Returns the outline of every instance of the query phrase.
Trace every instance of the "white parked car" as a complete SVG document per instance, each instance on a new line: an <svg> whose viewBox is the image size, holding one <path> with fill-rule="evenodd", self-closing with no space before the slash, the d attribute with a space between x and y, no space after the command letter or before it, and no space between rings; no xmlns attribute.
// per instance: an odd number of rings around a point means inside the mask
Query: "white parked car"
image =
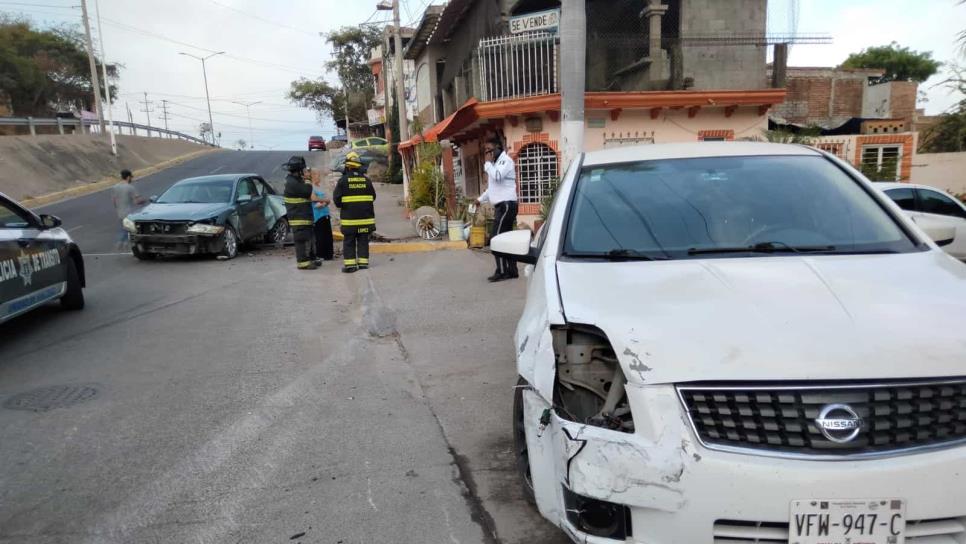
<svg viewBox="0 0 966 544"><path fill-rule="evenodd" d="M955 240L944 248L946 252L961 260L966 260L966 205L954 197L939 189L930 186L905 183L875 183L876 187L883 191L917 222L930 221L948 225L956 230Z"/></svg>
<svg viewBox="0 0 966 544"><path fill-rule="evenodd" d="M520 380L514 404L518 469L541 514L562 528L575 542L672 544L773 543L965 543L966 526L966 266L947 255L930 238L949 240L953 229L933 224L921 228L847 163L811 148L776 143L702 143L628 147L582 154L566 174L551 213L535 241L527 230L506 233L493 239L492 250L530 264L527 301L514 338Z"/></svg>

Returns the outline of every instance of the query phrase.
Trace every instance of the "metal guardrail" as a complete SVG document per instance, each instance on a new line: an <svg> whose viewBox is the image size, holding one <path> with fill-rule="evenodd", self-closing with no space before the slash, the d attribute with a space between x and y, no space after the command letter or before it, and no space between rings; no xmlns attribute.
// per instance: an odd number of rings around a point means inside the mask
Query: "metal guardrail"
<svg viewBox="0 0 966 544"><path fill-rule="evenodd" d="M63 135L68 134L68 128L72 134L90 134L99 132L99 123L97 120L70 118L45 118L23 117L0 117L0 126L28 126L31 137L37 135L36 127L58 127L58 132ZM152 137L152 133L157 133L157 137L176 138L209 146L213 144L199 138L176 131L135 123L120 121L113 121L118 134L123 134L123 129L128 129L131 135L138 135L138 131L143 131L148 137ZM105 121L105 127L109 126Z"/></svg>

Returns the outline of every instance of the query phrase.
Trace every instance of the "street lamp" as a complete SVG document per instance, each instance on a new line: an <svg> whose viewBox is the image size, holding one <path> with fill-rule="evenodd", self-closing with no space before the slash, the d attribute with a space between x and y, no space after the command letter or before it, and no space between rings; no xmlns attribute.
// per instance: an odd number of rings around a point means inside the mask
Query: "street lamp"
<svg viewBox="0 0 966 544"><path fill-rule="evenodd" d="M233 101L233 103L246 107L248 117L250 138L250 148L254 150L254 142L250 112L250 106L258 104L263 101L257 101L248 103L236 101Z"/></svg>
<svg viewBox="0 0 966 544"><path fill-rule="evenodd" d="M200 60L202 64L206 95L209 117L209 127L211 131L213 144L217 145L215 137L215 131L213 126L213 122L211 110L206 71L206 60L218 55L224 54L226 52L222 51L211 54L205 57L200 57L184 52L179 52L180 55L188 56Z"/></svg>

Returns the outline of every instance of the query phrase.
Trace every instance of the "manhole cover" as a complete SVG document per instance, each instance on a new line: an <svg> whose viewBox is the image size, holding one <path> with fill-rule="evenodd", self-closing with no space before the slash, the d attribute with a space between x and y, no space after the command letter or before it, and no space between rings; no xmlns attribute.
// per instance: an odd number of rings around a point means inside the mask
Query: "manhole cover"
<svg viewBox="0 0 966 544"><path fill-rule="evenodd" d="M44 412L57 408L69 407L92 399L98 395L98 388L94 385L59 385L40 388L12 396L3 403L3 407L8 409Z"/></svg>

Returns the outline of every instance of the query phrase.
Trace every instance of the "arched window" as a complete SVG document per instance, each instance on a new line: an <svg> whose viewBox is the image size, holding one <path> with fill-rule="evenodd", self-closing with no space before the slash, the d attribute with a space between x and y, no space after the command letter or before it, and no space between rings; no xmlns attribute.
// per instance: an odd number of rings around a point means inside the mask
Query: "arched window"
<svg viewBox="0 0 966 544"><path fill-rule="evenodd" d="M519 195L519 201L523 204L539 204L546 197L551 195L558 180L558 160L557 153L546 144L538 143L532 143L527 145L519 152L516 163L518 171Z"/></svg>

